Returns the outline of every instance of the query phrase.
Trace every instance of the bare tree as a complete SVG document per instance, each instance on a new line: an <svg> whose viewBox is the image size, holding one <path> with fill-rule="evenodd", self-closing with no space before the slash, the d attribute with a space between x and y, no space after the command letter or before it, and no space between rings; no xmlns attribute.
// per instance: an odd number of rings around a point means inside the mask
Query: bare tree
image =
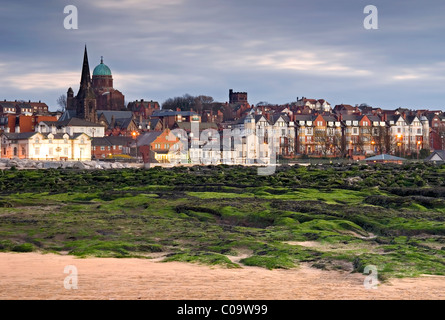
<svg viewBox="0 0 445 320"><path fill-rule="evenodd" d="M67 96L64 94L62 94L56 101L58 106L60 107L59 111L65 112L67 105Z"/></svg>
<svg viewBox="0 0 445 320"><path fill-rule="evenodd" d="M316 147L316 150L320 151L325 157L327 155L330 149L331 141L326 129L322 130L318 129L320 130L315 130L314 134L314 138Z"/></svg>
<svg viewBox="0 0 445 320"><path fill-rule="evenodd" d="M336 156L339 155L343 157L345 156L345 146L344 139L343 135L339 132L337 131L332 138L332 143L334 152Z"/></svg>

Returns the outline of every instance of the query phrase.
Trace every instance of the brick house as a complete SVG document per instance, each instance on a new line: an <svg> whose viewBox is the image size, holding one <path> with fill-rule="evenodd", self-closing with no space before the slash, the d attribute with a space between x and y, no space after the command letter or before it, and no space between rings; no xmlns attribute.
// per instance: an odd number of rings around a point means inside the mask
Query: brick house
<svg viewBox="0 0 445 320"><path fill-rule="evenodd" d="M132 137L124 136L107 136L101 137L93 138L91 143L92 149L92 159L104 159L111 156L120 155L130 155L131 151L131 145L134 140Z"/></svg>
<svg viewBox="0 0 445 320"><path fill-rule="evenodd" d="M137 139L137 143L138 153L142 155L144 163L154 162L163 163L179 162L180 160L181 144L179 139L172 133L170 129L166 129L160 132L156 131L149 132L139 136Z"/></svg>

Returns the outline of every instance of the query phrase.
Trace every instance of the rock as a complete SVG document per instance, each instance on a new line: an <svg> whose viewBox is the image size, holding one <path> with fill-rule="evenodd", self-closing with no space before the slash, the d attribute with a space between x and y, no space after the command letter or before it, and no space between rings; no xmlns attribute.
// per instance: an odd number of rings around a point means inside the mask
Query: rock
<svg viewBox="0 0 445 320"><path fill-rule="evenodd" d="M60 162L48 162L50 161L46 162L47 161L43 162L43 167L46 169L57 169L63 166L61 164Z"/></svg>
<svg viewBox="0 0 445 320"><path fill-rule="evenodd" d="M110 169L112 168L111 163L105 162L104 161L101 165L103 169Z"/></svg>
<svg viewBox="0 0 445 320"><path fill-rule="evenodd" d="M74 162L73 169L82 169L82 170L86 169L86 166L81 162L79 161L75 163Z"/></svg>
<svg viewBox="0 0 445 320"><path fill-rule="evenodd" d="M356 176L357 177L351 177L346 179L346 181L347 181L349 185L353 185L358 183L364 180L360 177Z"/></svg>

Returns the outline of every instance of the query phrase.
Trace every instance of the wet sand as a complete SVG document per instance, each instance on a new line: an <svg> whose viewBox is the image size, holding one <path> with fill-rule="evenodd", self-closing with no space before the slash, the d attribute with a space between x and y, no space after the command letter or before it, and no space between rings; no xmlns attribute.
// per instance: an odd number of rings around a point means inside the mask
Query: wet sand
<svg viewBox="0 0 445 320"><path fill-rule="evenodd" d="M79 300L115 299L148 300L295 300L307 299L322 300L328 299L341 300L397 300L401 299L418 300L445 300L445 276L426 276L418 278L394 279L384 284L379 285L377 289L365 289L364 284L365 275L333 271L324 271L304 265L297 269L287 270L270 270L254 267L245 267L241 269L228 269L176 262L164 263L147 259L130 259L96 258L79 259L71 256L33 253L0 253L0 299ZM65 289L64 279L72 275L64 272L66 266L75 266L78 272L77 289ZM68 285L72 285L73 281L66 281Z"/></svg>

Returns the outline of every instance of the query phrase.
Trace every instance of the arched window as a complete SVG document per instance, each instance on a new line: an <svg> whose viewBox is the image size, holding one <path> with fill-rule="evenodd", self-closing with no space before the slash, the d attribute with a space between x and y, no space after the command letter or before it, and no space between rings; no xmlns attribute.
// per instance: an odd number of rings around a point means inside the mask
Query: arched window
<svg viewBox="0 0 445 320"><path fill-rule="evenodd" d="M15 146L13 150L15 151L13 151L14 155L15 156L19 155L18 154L17 146L16 148Z"/></svg>

